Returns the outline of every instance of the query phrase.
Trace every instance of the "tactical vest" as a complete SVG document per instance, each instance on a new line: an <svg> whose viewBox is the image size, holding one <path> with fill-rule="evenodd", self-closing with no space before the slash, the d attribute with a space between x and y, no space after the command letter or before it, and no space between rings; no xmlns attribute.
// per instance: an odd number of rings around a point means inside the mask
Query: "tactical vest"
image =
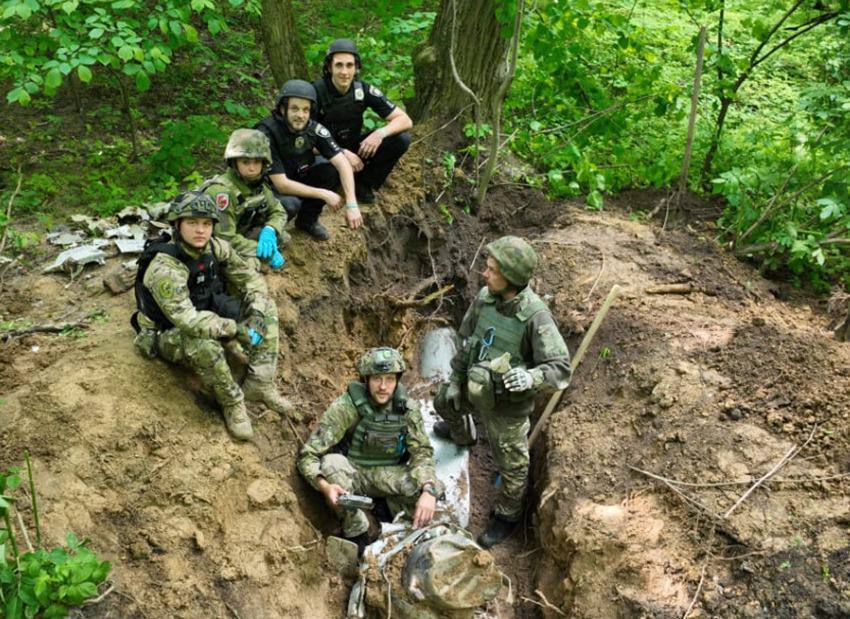
<svg viewBox="0 0 850 619"><path fill-rule="evenodd" d="M370 402L367 386L361 382L351 382L347 391L357 410L359 419L357 425L348 433L346 455L355 464L368 467L394 465L402 463L407 455L407 392L401 384L397 385L389 412L377 412Z"/></svg>
<svg viewBox="0 0 850 619"><path fill-rule="evenodd" d="M355 80L347 92L341 96L335 96L331 89L335 89L331 83L330 87L325 79L321 79L314 82L318 97L318 120L327 128L342 147L351 150L358 144L363 124L363 116L366 109L365 88L362 82Z"/></svg>
<svg viewBox="0 0 850 619"><path fill-rule="evenodd" d="M304 131L300 133L294 133L289 131L286 125L286 120L276 111L272 116L265 118L257 124L255 128L265 127L273 138L272 149L277 151L277 155L284 165L287 176L300 176L315 160L315 156L312 151L314 144L314 139L311 133L315 126L315 121L310 120Z"/></svg>
<svg viewBox="0 0 850 619"><path fill-rule="evenodd" d="M468 393L471 401L478 407L488 409L498 408L500 405L525 402L533 397L533 391L513 393L507 391L502 381L502 375L491 371L488 364L505 353L510 353L510 367L526 367L526 362L522 354L522 345L527 323L531 318L542 311L549 311L546 305L531 289L520 293L527 297L522 301L519 309L514 316L508 316L501 313L496 309L496 303L490 302L482 304L474 331L470 337L467 352Z"/></svg>
<svg viewBox="0 0 850 619"><path fill-rule="evenodd" d="M196 259L188 255L180 245L172 241L168 232L159 237L146 242L143 252L137 261L138 267L134 288L138 311L131 318L131 323L138 333L139 328L136 314L140 312L156 324L158 330L167 330L175 326L163 313L150 291L143 283L144 276L154 257L159 253L164 253L180 261L189 269L187 284L192 305L199 311L211 311L225 318L238 319L241 307L240 301L226 294L225 281L220 273L221 266L213 251Z"/></svg>
<svg viewBox="0 0 850 619"><path fill-rule="evenodd" d="M257 187L263 195L263 200L258 199L259 194L252 195L248 207L243 207L248 200L239 185L251 186L243 181L238 181L230 176L236 174L235 170L227 173L221 174L205 181L198 187L198 191L205 192L212 185L222 185L227 189L227 193L235 196L235 203L234 207L238 212L236 223L237 230L249 230L265 221L257 218L268 210L267 202L269 198L260 180Z"/></svg>

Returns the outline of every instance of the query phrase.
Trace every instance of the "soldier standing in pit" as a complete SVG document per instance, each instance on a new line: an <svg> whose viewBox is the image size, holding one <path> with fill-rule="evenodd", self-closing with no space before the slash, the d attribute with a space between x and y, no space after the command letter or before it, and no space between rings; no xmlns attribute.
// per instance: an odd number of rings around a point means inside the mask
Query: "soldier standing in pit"
<svg viewBox="0 0 850 619"><path fill-rule="evenodd" d="M137 333L133 344L148 358L160 357L171 362L187 365L198 374L205 386L211 388L222 409L228 430L236 439L245 440L251 438L253 431L243 400L257 401L280 413L290 412L293 406L276 391L274 384L278 350L278 322L276 306L268 296L264 279L241 258L226 241L212 238L213 226L219 219L219 212L211 198L200 192L191 191L179 196L172 202L167 219L173 223L173 239L163 237L146 247L139 261L135 290L138 310L131 320ZM241 388L234 379L226 361L222 343L235 338L249 348L248 374ZM239 292L241 298L230 297L226 292L228 285Z"/></svg>
<svg viewBox="0 0 850 619"><path fill-rule="evenodd" d="M265 173L272 162L269 141L265 134L253 129L237 129L231 134L226 147L224 158L228 167L227 171L205 182L200 189L214 200L219 212L219 220L214 229L215 236L228 241L236 252L259 271L261 260L268 263L272 269L278 269L284 264L285 260L279 249L289 238L284 229L288 218L281 204L264 181Z"/></svg>
<svg viewBox="0 0 850 619"><path fill-rule="evenodd" d="M483 276L486 284L466 313L458 331L462 346L451 362L453 372L450 381L441 385L434 403L436 411L445 421L435 423L434 433L461 445L475 444L476 436L472 412L478 412L485 427L493 457L501 477L501 488L486 528L476 540L485 549L499 543L510 535L521 516L523 496L527 485L529 462L528 432L536 394L566 388L571 374L569 352L547 306L530 287L529 282L538 261L537 253L524 239L507 235L487 245L489 254ZM505 353L509 353L509 365L505 364Z"/></svg>
<svg viewBox="0 0 850 619"><path fill-rule="evenodd" d="M376 87L357 79L359 71L362 67L361 58L355 43L349 39L336 39L329 45L323 67L323 77L313 82L318 95L317 120L329 130L343 151L355 174L356 197L360 203L371 204L375 202L374 190L379 189L400 158L409 148L411 141L409 131L413 124L409 116L392 102ZM385 126L363 134L363 116L368 107L388 122Z"/></svg>
<svg viewBox="0 0 850 619"><path fill-rule="evenodd" d="M272 114L254 127L266 134L271 142L272 164L269 177L276 195L281 201L290 218L295 218L295 226L321 241L329 240L330 235L327 229L318 222L324 204L336 207L340 204L340 197L334 190L341 183L345 197L345 214L348 227L359 228L362 224L362 217L356 199L353 174L350 164L328 130L311 118L317 100L315 88L305 80L287 80L278 94ZM321 157L314 156L313 148L318 150Z"/></svg>
<svg viewBox="0 0 850 619"><path fill-rule="evenodd" d="M437 498L443 494L442 484L436 479L432 447L425 431L417 402L407 399L406 390L398 381L406 368L400 353L393 348L369 349L358 362L357 369L361 380L350 383L347 390L328 407L301 451L297 467L310 485L323 494L327 502L342 518L343 536L354 540L362 550L367 543L368 518L362 510L342 510L337 503L339 497L347 493L364 494L373 497L385 497L393 514L403 509L411 516L415 528L427 525L433 517Z"/></svg>

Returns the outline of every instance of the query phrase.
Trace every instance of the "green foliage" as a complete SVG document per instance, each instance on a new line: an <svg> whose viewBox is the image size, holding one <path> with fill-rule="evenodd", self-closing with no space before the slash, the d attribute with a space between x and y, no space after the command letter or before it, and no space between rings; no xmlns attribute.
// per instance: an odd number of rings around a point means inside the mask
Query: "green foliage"
<svg viewBox="0 0 850 619"><path fill-rule="evenodd" d="M59 547L49 550L38 548L22 554L11 523L11 515L16 499L14 494L22 482L18 468L12 468L0 473L0 514L5 528L0 528L0 610L7 619L31 618L37 616L49 619L66 617L71 607L78 606L98 594L98 585L106 580L112 565L106 561L102 561L87 547L89 540L80 540L70 531L66 537L67 547ZM27 455L29 485L36 530L36 539L40 540L37 503L31 469Z"/></svg>
<svg viewBox="0 0 850 619"><path fill-rule="evenodd" d="M183 120L168 121L163 129L158 150L151 156L149 161L154 178L164 182L176 179L181 179L191 172L198 163L198 155L201 148L211 143L223 145L219 148L223 154L224 146L228 134L219 127L215 118L208 115L192 115Z"/></svg>

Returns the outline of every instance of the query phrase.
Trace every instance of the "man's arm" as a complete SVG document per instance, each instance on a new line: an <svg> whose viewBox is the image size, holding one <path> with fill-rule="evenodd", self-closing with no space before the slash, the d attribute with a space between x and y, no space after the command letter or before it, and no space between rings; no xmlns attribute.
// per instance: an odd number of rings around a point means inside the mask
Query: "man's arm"
<svg viewBox="0 0 850 619"><path fill-rule="evenodd" d="M457 333L458 338L460 345L455 355L451 361L451 366L453 371L452 380L457 379L459 382L465 380L468 362L468 352L470 347L474 345L470 339L475 329L480 311L480 299L486 292L486 288L483 288L468 309L462 321Z"/></svg>
<svg viewBox="0 0 850 619"><path fill-rule="evenodd" d="M568 386L572 371L568 348L551 315L548 311L541 311L530 319L526 327L526 335L529 339L531 346L533 360L530 369L534 381L533 388L539 392L551 392L563 389Z"/></svg>
<svg viewBox="0 0 850 619"><path fill-rule="evenodd" d="M315 489L325 494L321 487L326 480L321 476L321 458L342 440L348 430L357 421L357 413L356 408L346 392L332 402L322 415L318 424L302 447L297 464L298 469L307 482Z"/></svg>
<svg viewBox="0 0 850 619"><path fill-rule="evenodd" d="M330 206L335 207L339 205L340 197L335 192L321 188L308 185L288 178L285 173L275 173L268 176L274 186L275 190L282 194L295 196L303 198L312 198L321 200Z"/></svg>
<svg viewBox="0 0 850 619"><path fill-rule="evenodd" d="M363 158L369 158L374 156L384 139L389 136L399 134L412 128L413 124L409 116L401 109L397 107L385 118L389 121L385 126L372 132L365 138L361 142L358 151L358 155Z"/></svg>
<svg viewBox="0 0 850 619"><path fill-rule="evenodd" d="M345 197L346 210L345 215L349 227L354 229L361 227L363 222L361 214L357 204L355 190L353 170L347 159L343 153L339 152L328 161L337 169L340 179Z"/></svg>
<svg viewBox="0 0 850 619"><path fill-rule="evenodd" d="M210 311L199 311L192 304L187 287L188 269L174 257L161 253L154 257L143 278L143 284L150 292L163 313L179 330L192 337L217 339L234 337L236 333L236 322L230 319L223 318Z"/></svg>
<svg viewBox="0 0 850 619"><path fill-rule="evenodd" d="M236 196L223 185L210 185L204 192L215 201L219 209L219 221L215 224L214 235L218 238L226 240L243 256L252 256L256 254L257 242L238 233L237 229L238 217L236 212L237 206Z"/></svg>

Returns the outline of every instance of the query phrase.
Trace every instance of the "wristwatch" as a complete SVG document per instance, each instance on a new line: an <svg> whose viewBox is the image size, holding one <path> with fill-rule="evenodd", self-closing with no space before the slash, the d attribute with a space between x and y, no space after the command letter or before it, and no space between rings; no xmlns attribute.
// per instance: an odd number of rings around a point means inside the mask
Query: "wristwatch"
<svg viewBox="0 0 850 619"><path fill-rule="evenodd" d="M426 492L430 494L439 500L443 493L439 490L434 482L428 481L423 484L422 488L422 492Z"/></svg>

